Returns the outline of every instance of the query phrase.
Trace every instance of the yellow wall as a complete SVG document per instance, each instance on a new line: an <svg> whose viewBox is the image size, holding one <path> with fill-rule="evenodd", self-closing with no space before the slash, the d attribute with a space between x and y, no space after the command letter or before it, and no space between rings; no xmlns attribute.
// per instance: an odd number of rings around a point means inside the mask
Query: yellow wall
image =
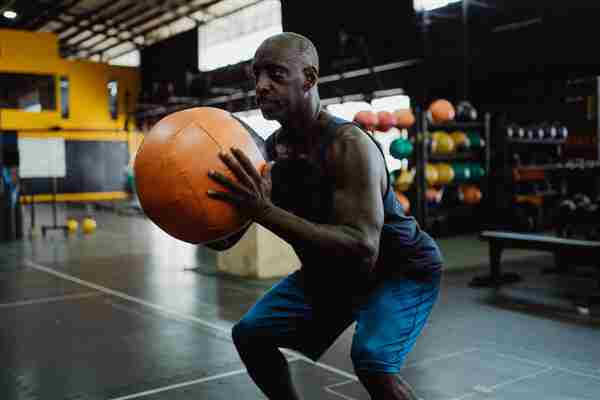
<svg viewBox="0 0 600 400"><path fill-rule="evenodd" d="M0 29L0 72L53 75L55 79L55 89L56 110L36 112L0 108L0 130L17 130L19 137L61 137L68 141L81 140L94 142L101 141L127 142L131 156L136 151L142 139L142 134L136 129L134 119L130 117L129 132L124 132L127 111L133 111L140 91L140 74L138 68L113 66L97 62L67 60L60 57L58 36L52 33L21 31L5 29ZM59 201L84 201L122 199L128 195L124 192L105 191L90 193L59 193L57 197ZM110 116L107 84L109 80L118 80L118 118L114 120ZM69 117L65 119L61 117L60 79L63 75L69 77ZM43 193L30 197L24 196L23 200L46 201L52 196ZM129 104L125 104L125 92L129 92ZM52 130L58 126L65 130Z"/></svg>
<svg viewBox="0 0 600 400"><path fill-rule="evenodd" d="M111 66L106 64L84 61L73 61L60 58L58 50L58 38L55 34L43 32L35 32L0 29L0 72L50 74L56 77L56 111L29 112L17 110L0 109L0 129L11 130L44 129L58 126L65 129L105 129L109 130L124 129L126 107L130 112L134 109L140 88L140 74L138 68ZM70 118L62 119L60 112L60 98L59 79L60 75L69 77L70 107ZM118 106L119 114L117 120L111 119L108 103L107 82L112 79L118 80ZM125 92L130 92L129 105L125 105Z"/></svg>

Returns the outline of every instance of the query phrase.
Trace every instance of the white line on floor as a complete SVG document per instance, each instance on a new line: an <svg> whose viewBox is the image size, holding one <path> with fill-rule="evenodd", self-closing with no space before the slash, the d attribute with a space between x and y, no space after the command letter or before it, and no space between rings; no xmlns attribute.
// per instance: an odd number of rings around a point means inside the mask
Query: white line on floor
<svg viewBox="0 0 600 400"><path fill-rule="evenodd" d="M246 373L246 369L241 369L208 377L207 377L172 385L137 393L121 397L110 399L113 400L125 400L137 398L154 394L165 391L183 387L207 382L232 376Z"/></svg>
<svg viewBox="0 0 600 400"><path fill-rule="evenodd" d="M41 304L71 300L91 297L102 296L102 294L94 292L88 292L86 293L60 296L48 297L38 299L22 301L15 302L9 303L0 303L0 308L10 308L24 306L28 305Z"/></svg>
<svg viewBox="0 0 600 400"><path fill-rule="evenodd" d="M463 400L476 395L476 393L472 392L474 393L468 393L463 395L459 397L455 397L450 399L451 400Z"/></svg>
<svg viewBox="0 0 600 400"><path fill-rule="evenodd" d="M24 264L28 267L39 270L64 279L99 291L129 301L157 310L166 314L174 316L183 320L191 321L219 332L229 334L231 330L199 318L174 311L162 306L148 302L138 298L92 283L41 265L30 260L24 260ZM281 350L285 354L295 356L321 368L352 380L359 381L355 375L329 365L313 361L301 354L288 350Z"/></svg>
<svg viewBox="0 0 600 400"><path fill-rule="evenodd" d="M351 380L344 381L337 383L329 385L328 385L324 388L332 388L346 385L352 383L356 382L356 381L351 379Z"/></svg>
<svg viewBox="0 0 600 400"><path fill-rule="evenodd" d="M439 361L450 358L459 356L481 350L480 348L469 348L459 352L455 352L443 355L437 357L427 358L417 362L407 364L402 368L402 372L407 369L416 367L428 364L432 362ZM350 380L337 383L325 387L330 389L336 387L343 386L357 381L357 379L350 379Z"/></svg>
<svg viewBox="0 0 600 400"><path fill-rule="evenodd" d="M521 377L513 379L488 387L488 389L489 389L493 391L499 388L507 386L521 381L533 378L545 373L552 371L553 370L552 366L541 371L534 373Z"/></svg>
<svg viewBox="0 0 600 400"><path fill-rule="evenodd" d="M325 386L325 391L327 391L329 393L344 399L347 400L356 400L355 398L348 396L331 389L331 387L327 386L326 388Z"/></svg>
<svg viewBox="0 0 600 400"><path fill-rule="evenodd" d="M494 353L499 356L516 360L528 363L542 367L549 368L554 370L559 371L578 376L586 377L592 379L600 381L600 376L588 374L583 372L577 371L562 367L557 367L531 360L521 357L496 352L490 350L490 352Z"/></svg>
<svg viewBox="0 0 600 400"><path fill-rule="evenodd" d="M75 277L41 265L29 260L24 260L24 264L28 267L42 271L47 273L79 284L119 298L143 305L150 308L157 310L166 314L172 315L185 320L193 321L201 325L223 333L229 333L229 330L223 327L196 317L179 313L156 304L151 303L135 297L130 296L124 293L107 288Z"/></svg>
<svg viewBox="0 0 600 400"><path fill-rule="evenodd" d="M170 390L179 388L208 382L221 379L228 377L242 374L247 373L247 369L240 369L229 372L215 375L207 377L194 380L171 385L159 388L149 390L112 399L109 400L125 400L137 398L146 396ZM290 358L287 362L291 362L299 360L299 358Z"/></svg>
<svg viewBox="0 0 600 400"><path fill-rule="evenodd" d="M321 368L339 375L354 381L359 381L357 377L353 374L347 372L332 366L319 362L315 362L301 354L294 352L290 351L290 354L292 354L307 362L317 366Z"/></svg>
<svg viewBox="0 0 600 400"><path fill-rule="evenodd" d="M475 396L478 393L482 393L487 395L491 394L498 389L504 387L526 380L534 378L540 375L555 370L551 367L550 367L543 370L517 378L516 378L491 386L476 385L472 388L476 391L475 392L467 393L459 397L455 397L450 400L463 400L467 398Z"/></svg>
<svg viewBox="0 0 600 400"><path fill-rule="evenodd" d="M517 356L508 354L500 353L496 351L491 351L487 350L488 352L492 352L493 353L497 356L505 358L508 358L526 363L546 368L552 368L552 366L532 360Z"/></svg>
<svg viewBox="0 0 600 400"><path fill-rule="evenodd" d="M439 361L449 358L455 357L474 352L482 350L479 348L468 348L468 349L458 352L451 353L435 357L428 358L412 363L407 364L401 369L403 370L416 367L421 366L428 364L432 362Z"/></svg>

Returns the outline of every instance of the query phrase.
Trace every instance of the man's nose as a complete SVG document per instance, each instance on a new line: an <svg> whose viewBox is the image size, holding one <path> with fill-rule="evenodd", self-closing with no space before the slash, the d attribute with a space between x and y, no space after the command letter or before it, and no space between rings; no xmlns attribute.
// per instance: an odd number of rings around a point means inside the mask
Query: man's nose
<svg viewBox="0 0 600 400"><path fill-rule="evenodd" d="M256 91L259 92L263 92L268 91L271 83L268 77L263 73L262 73L257 76L256 81Z"/></svg>

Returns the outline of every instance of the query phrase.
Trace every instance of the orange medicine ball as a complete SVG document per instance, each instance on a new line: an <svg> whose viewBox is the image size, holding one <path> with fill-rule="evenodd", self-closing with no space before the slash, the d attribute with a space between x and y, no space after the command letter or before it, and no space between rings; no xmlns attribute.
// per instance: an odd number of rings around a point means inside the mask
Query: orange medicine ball
<svg viewBox="0 0 600 400"><path fill-rule="evenodd" d="M393 112L394 116L396 117L397 123L397 127L402 129L406 129L411 127L415 122L415 117L411 109L400 109Z"/></svg>
<svg viewBox="0 0 600 400"><path fill-rule="evenodd" d="M430 117L433 123L440 124L449 122L455 118L455 111L454 107L448 100L442 99L438 99L431 103L429 109Z"/></svg>
<svg viewBox="0 0 600 400"><path fill-rule="evenodd" d="M210 107L199 107L176 112L165 117L155 124L144 140L136 156L134 166L136 187L140 203L146 215L156 224L173 237L194 244L204 243L220 239L239 231L250 222L228 203L208 197L207 190L225 191L228 190L210 178L207 173L211 170L219 172L232 179L238 181L219 157L220 150L230 154L231 147L236 147L245 153L260 172L266 162L248 130L234 117L227 111Z"/></svg>

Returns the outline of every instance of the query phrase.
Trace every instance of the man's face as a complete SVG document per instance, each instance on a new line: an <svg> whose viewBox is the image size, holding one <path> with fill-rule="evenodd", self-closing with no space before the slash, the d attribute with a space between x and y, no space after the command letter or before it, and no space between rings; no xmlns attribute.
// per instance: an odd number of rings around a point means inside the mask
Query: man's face
<svg viewBox="0 0 600 400"><path fill-rule="evenodd" d="M294 51L286 48L282 45L272 44L260 46L256 54L252 66L256 90L256 99L264 117L271 120L287 121L290 114L299 108L306 93L305 87L306 77L303 70L305 66L301 57Z"/></svg>

